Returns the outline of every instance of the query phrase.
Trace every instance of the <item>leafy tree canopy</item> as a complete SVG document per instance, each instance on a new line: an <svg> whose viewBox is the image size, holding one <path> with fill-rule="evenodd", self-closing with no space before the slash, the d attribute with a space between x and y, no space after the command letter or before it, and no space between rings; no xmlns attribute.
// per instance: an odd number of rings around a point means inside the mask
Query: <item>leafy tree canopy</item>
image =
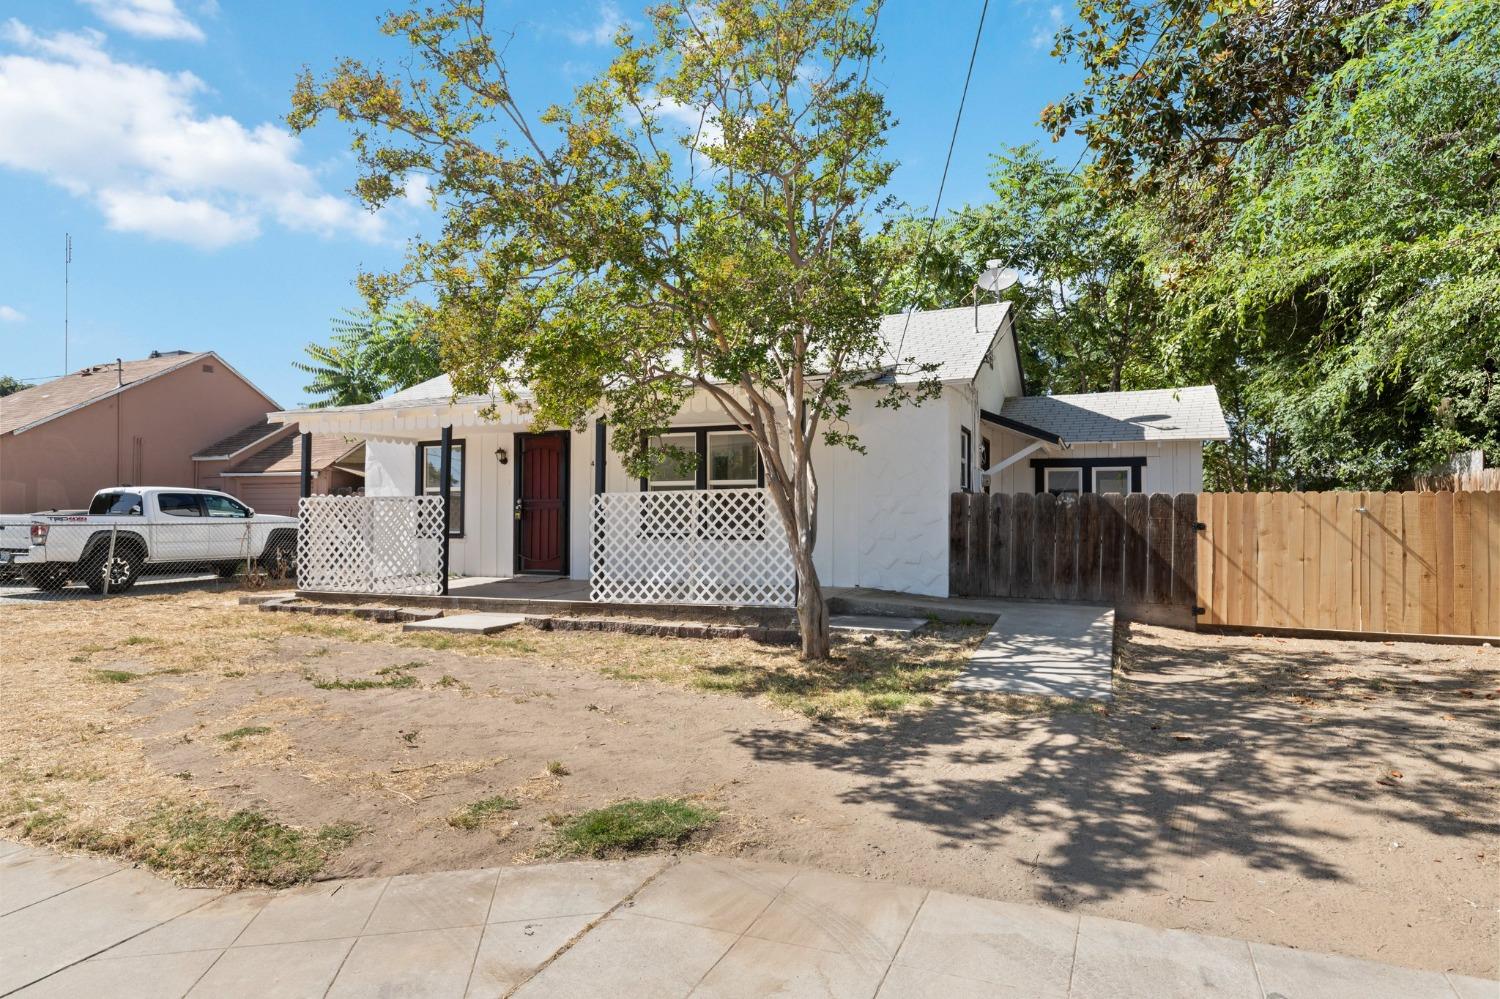
<svg viewBox="0 0 1500 999"><path fill-rule="evenodd" d="M5 375L0 375L0 397L2 397L24 389L28 387L25 383L13 376Z"/></svg>

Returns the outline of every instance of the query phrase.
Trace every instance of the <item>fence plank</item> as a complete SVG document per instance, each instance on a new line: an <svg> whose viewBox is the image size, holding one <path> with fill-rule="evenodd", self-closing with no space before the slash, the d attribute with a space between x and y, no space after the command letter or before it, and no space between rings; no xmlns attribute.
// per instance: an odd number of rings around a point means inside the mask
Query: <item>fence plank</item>
<svg viewBox="0 0 1500 999"><path fill-rule="evenodd" d="M1148 555L1147 541L1149 497L1144 494L1130 494L1125 497L1124 552L1124 592L1126 599L1133 603L1145 602Z"/></svg>
<svg viewBox="0 0 1500 999"><path fill-rule="evenodd" d="M1495 635L1500 632L1500 607L1496 606L1500 599L1500 573L1496 572L1495 559L1500 553L1500 530L1490 516L1492 504L1500 493L1475 492L1471 494L1471 519L1473 627L1476 634Z"/></svg>
<svg viewBox="0 0 1500 999"><path fill-rule="evenodd" d="M1057 510L1057 527L1054 572L1055 584L1053 593L1055 598L1063 600L1076 600L1079 594L1078 555L1080 541L1078 509L1080 496L1065 502L1059 502Z"/></svg>
<svg viewBox="0 0 1500 999"><path fill-rule="evenodd" d="M968 551L966 532L967 528L965 493L954 493L950 496L949 535L949 592L961 595L969 595L965 592Z"/></svg>
<svg viewBox="0 0 1500 999"><path fill-rule="evenodd" d="M1255 497L1257 516L1257 544L1256 575L1257 597L1261 610L1261 619L1269 626L1282 627L1287 625L1286 604L1285 493L1257 493Z"/></svg>
<svg viewBox="0 0 1500 999"><path fill-rule="evenodd" d="M1306 596L1306 615L1311 622L1310 627L1329 629L1335 627L1335 610L1340 594L1339 582L1342 570L1347 572L1348 562L1338 563L1334 557L1339 534L1338 521L1338 493L1316 493L1310 495L1309 507L1317 541L1316 568L1310 590Z"/></svg>
<svg viewBox="0 0 1500 999"><path fill-rule="evenodd" d="M1217 605L1214 593L1214 567L1215 513L1216 493L1202 493L1197 498L1197 515L1205 525L1205 529L1195 533L1195 585L1198 596L1198 603L1204 607L1201 624L1217 624Z"/></svg>
<svg viewBox="0 0 1500 999"><path fill-rule="evenodd" d="M1256 622L1260 599L1258 576L1258 508L1255 494L1243 493L1235 496L1241 526L1237 552L1239 576L1235 581L1240 592L1236 605L1235 624L1252 624Z"/></svg>
<svg viewBox="0 0 1500 999"><path fill-rule="evenodd" d="M1172 589L1172 571L1171 560L1173 551L1172 538L1173 517L1172 498L1165 493L1156 493L1149 496L1147 522L1147 601L1156 604L1170 604Z"/></svg>
<svg viewBox="0 0 1500 999"><path fill-rule="evenodd" d="M1473 493L1459 492L1452 496L1453 516L1453 622L1457 633L1472 634L1480 633L1475 627L1475 618L1473 610L1472 569L1472 517Z"/></svg>
<svg viewBox="0 0 1500 999"><path fill-rule="evenodd" d="M1405 550L1403 581L1403 618L1405 630L1428 634L1434 633L1436 626L1435 577L1435 539L1432 524L1434 498L1431 493L1403 493L1402 497L1402 519Z"/></svg>
<svg viewBox="0 0 1500 999"><path fill-rule="evenodd" d="M1197 520L1198 497L1191 493L1182 493L1172 498L1173 508L1171 558L1172 587L1170 603L1190 609L1200 602L1197 598L1197 577L1196 562L1198 538L1194 525Z"/></svg>
<svg viewBox="0 0 1500 999"><path fill-rule="evenodd" d="M966 501L967 536L968 550L966 564L967 592L976 595L983 595L988 568L988 522L986 498L983 493L968 493Z"/></svg>
<svg viewBox="0 0 1500 999"><path fill-rule="evenodd" d="M1380 521L1385 551L1385 576L1384 607L1387 629L1395 631L1411 630L1410 623L1405 620L1404 584L1405 580L1405 543L1400 492L1388 492L1381 495L1382 507Z"/></svg>
<svg viewBox="0 0 1500 999"><path fill-rule="evenodd" d="M1283 497L1285 504L1285 519L1282 525L1285 573L1284 593L1286 619L1290 627L1305 627L1305 605L1306 593L1305 584L1307 545L1305 530L1306 496L1300 492L1291 492Z"/></svg>
<svg viewBox="0 0 1500 999"><path fill-rule="evenodd" d="M1030 596L1043 599L1051 598L1054 592L1055 583L1054 574L1058 500L1050 492L1037 494L1034 527L1034 543L1033 576Z"/></svg>
<svg viewBox="0 0 1500 999"><path fill-rule="evenodd" d="M1433 494L1433 521L1435 552L1434 571L1435 595L1435 631L1440 634L1453 634L1454 624L1453 603L1453 554L1453 495L1447 492Z"/></svg>
<svg viewBox="0 0 1500 999"><path fill-rule="evenodd" d="M984 592L988 596L1005 597L1010 595L1010 558L1012 545L1011 530L1011 507L1009 494L997 493L989 497L988 508L989 532L989 549L987 563L987 576Z"/></svg>
<svg viewBox="0 0 1500 999"><path fill-rule="evenodd" d="M1101 512L1102 501L1098 494L1090 493L1080 497L1077 506L1078 528L1078 575L1079 579L1078 594L1080 599L1092 601L1100 600L1101 583L1100 578L1102 555Z"/></svg>
<svg viewBox="0 0 1500 999"><path fill-rule="evenodd" d="M1033 528L1036 508L1036 495L1018 494L1013 497L1012 538L1012 578L1011 595L1020 598L1031 596L1033 572L1034 534Z"/></svg>
<svg viewBox="0 0 1500 999"><path fill-rule="evenodd" d="M1118 603L1124 596L1124 562L1123 549L1124 545L1125 497L1116 493L1103 496L1099 509L1101 538L1100 599L1106 602Z"/></svg>

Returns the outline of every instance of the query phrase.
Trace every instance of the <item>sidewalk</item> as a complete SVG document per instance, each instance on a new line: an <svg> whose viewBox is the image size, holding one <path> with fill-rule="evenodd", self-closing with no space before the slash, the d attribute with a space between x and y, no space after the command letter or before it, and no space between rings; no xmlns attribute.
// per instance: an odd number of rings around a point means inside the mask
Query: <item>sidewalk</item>
<svg viewBox="0 0 1500 999"><path fill-rule="evenodd" d="M328 882L282 892L221 893L177 888L141 870L0 841L0 995L148 997L538 996L627 998L680 996L989 997L1332 999L1500 999L1500 983L880 883L791 867L696 857L572 863Z"/></svg>

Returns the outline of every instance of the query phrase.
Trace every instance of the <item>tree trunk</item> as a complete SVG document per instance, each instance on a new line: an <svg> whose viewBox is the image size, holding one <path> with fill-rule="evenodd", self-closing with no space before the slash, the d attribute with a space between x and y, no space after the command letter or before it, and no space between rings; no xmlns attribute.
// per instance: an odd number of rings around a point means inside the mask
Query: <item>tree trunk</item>
<svg viewBox="0 0 1500 999"><path fill-rule="evenodd" d="M798 580L797 611L798 624L801 638L801 658L811 660L828 659L831 653L828 607L810 553L795 555L795 562Z"/></svg>

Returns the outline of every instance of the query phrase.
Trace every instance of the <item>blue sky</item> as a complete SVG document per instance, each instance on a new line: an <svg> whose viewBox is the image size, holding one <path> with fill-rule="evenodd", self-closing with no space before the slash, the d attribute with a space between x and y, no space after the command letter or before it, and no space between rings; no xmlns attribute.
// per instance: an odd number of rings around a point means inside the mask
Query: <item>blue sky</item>
<svg viewBox="0 0 1500 999"><path fill-rule="evenodd" d="M31 379L63 373L63 233L73 236L69 367L146 355L153 349L214 349L284 406L305 402L304 376L290 367L307 342L327 339L329 318L360 303L352 282L359 269L397 266L404 238L424 223L424 209L401 203L373 219L346 193L354 175L346 134L335 124L294 139L282 123L295 73L305 64L324 71L340 56L395 58L401 51L375 29L388 0L309 3L297 0L0 0L0 373ZM1078 71L1050 57L1051 33L1072 8L1039 0L992 0L943 205L985 199L989 155L1002 145L1037 140L1068 164L1078 155L1077 139L1053 146L1035 124L1043 105L1077 85ZM889 151L899 162L892 193L916 206L933 204L981 0L889 0L879 22L886 53L877 73L898 122ZM538 111L608 62L610 26L622 18L638 20L644 0L529 2L491 0L491 24L515 31L507 55L521 102Z"/></svg>

